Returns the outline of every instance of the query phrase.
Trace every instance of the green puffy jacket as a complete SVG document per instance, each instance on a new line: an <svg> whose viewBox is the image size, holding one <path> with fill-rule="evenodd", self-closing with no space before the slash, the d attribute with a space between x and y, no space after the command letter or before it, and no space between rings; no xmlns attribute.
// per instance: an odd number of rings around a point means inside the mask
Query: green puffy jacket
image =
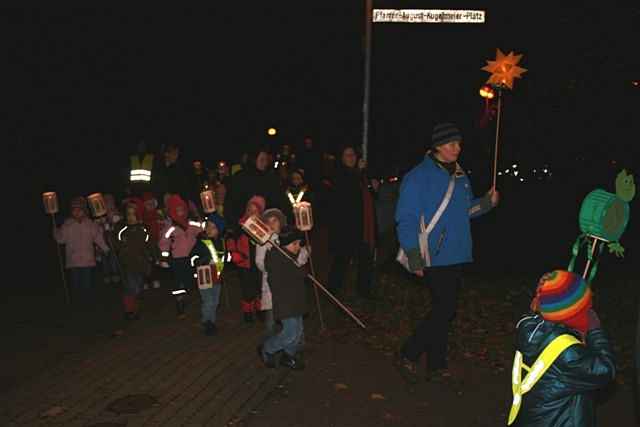
<svg viewBox="0 0 640 427"><path fill-rule="evenodd" d="M615 373L615 363L607 337L602 329L592 329L586 334L586 345L574 345L565 350L530 391L523 396L522 406L513 426L526 427L591 427L596 425L593 393L613 380ZM580 339L580 335L575 331L561 324L545 321L538 315L525 316L518 324L516 347L523 355L524 363L530 367L550 342L560 335L569 334Z"/></svg>

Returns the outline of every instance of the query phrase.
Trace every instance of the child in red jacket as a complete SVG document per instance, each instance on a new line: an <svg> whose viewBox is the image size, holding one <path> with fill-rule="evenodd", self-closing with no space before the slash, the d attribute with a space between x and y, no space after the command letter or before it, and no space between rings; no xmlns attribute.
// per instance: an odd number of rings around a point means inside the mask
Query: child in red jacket
<svg viewBox="0 0 640 427"><path fill-rule="evenodd" d="M241 232L236 237L228 240L227 245L227 249L231 253L232 261L239 268L242 292L241 308L245 322L250 323L255 321L255 316L260 307L261 285L261 274L255 263L255 246L245 233ZM242 224L250 217L254 215L261 215L265 208L266 203L264 198L260 196L253 196L248 202L244 214L238 223Z"/></svg>

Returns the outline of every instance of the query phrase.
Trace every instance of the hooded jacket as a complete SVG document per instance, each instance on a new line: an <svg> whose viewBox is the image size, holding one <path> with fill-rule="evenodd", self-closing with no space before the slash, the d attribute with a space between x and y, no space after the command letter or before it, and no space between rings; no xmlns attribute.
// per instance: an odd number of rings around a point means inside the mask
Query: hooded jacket
<svg viewBox="0 0 640 427"><path fill-rule="evenodd" d="M120 261L125 272L130 273L142 273L146 274L150 273L152 253L150 235L142 223L134 224L129 224L122 222L117 231L117 248Z"/></svg>
<svg viewBox="0 0 640 427"><path fill-rule="evenodd" d="M54 230L54 237L58 243L65 245L66 268L78 268L95 267L96 261L94 245L96 245L105 252L109 252L109 248L105 242L102 228L100 227L90 219L85 217L79 222L72 218L67 219L61 227Z"/></svg>
<svg viewBox="0 0 640 427"><path fill-rule="evenodd" d="M196 242L196 239L202 230L201 224L193 221L189 221L187 216L188 206L181 197L174 195L168 199L167 204L168 211L172 224L168 225L162 230L158 244L163 256L167 256L168 251L173 258L185 258L189 256L192 249ZM180 216L177 211L179 206L181 206L184 214Z"/></svg>
<svg viewBox="0 0 640 427"><path fill-rule="evenodd" d="M607 337L602 329L596 328L587 332L584 345L573 345L566 349L533 387L523 398L521 408L513 426L526 427L591 427L596 425L593 392L613 380L615 373L615 363ZM580 339L580 335L575 331L561 324L545 321L538 315L531 315L523 318L517 325L517 338L516 347L523 355L523 362L530 367L546 347L558 336L568 334Z"/></svg>

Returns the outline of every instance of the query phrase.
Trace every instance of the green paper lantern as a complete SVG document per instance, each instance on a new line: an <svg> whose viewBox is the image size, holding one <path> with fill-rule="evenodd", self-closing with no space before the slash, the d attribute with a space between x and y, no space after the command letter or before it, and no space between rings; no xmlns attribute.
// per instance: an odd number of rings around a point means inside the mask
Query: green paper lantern
<svg viewBox="0 0 640 427"><path fill-rule="evenodd" d="M581 231L586 234L611 242L617 241L625 231L630 217L630 211L629 204L613 194L600 189L596 189L587 195L582 204L579 215L579 223Z"/></svg>

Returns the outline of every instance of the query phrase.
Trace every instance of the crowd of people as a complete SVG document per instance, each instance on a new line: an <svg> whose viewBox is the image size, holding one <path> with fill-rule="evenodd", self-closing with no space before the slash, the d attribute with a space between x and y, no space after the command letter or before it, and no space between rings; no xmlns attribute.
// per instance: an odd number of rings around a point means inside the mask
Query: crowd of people
<svg viewBox="0 0 640 427"><path fill-rule="evenodd" d="M303 317L307 311L306 270L311 253L305 234L295 227L292 207L303 200L314 204L317 220L328 228L330 260L329 290L340 295L350 263L357 266L357 291L361 298L371 298L375 285L374 260L380 237L376 201L382 184L367 175L367 166L355 146L345 146L338 152L336 169L329 176L322 170L323 156L314 150L312 138L306 138L299 154L286 145L275 155L265 148L258 148L231 166L221 159L210 169L199 159L187 168L180 160L180 148L174 145L164 148L161 159L147 152L143 143L131 157L126 194L120 204L110 195L104 195L107 214L94 220L89 218L86 199L78 197L71 203L71 217L53 233L57 241L66 246L66 260L71 285L79 302L92 297L92 276L98 247L105 282L123 282L123 309L128 320L139 319L137 296L147 287L160 287L162 272L169 269L173 275L167 285L175 298L177 317L185 317L185 299L196 286L200 292L202 329L206 335L217 335L216 313L228 265L237 270L241 288L240 310L244 322L254 323L261 311L266 337L257 350L266 367L286 366L295 370L305 366L299 355L304 343ZM429 380L446 375L449 326L454 315L465 264L472 262L471 219L487 213L499 204L499 195L494 187L483 196L475 199L468 176L458 163L463 137L455 125L446 123L436 126L424 160L403 178L395 212L400 253L398 258L410 272L424 279L432 292L433 308L399 350L395 364L405 379L416 383L418 359L426 352ZM615 372L611 351L599 321L591 306L591 293L585 281L571 272L558 271L544 276L536 290L531 313L518 324L518 347L513 376L514 401L509 422L527 426L558 425L593 425L593 401L590 392L610 381ZM254 216L260 218L273 232L267 244L255 244L241 226ZM207 212L200 200L201 191L211 189L215 195L215 210ZM208 281L197 277L203 265L212 272ZM522 380L522 369L529 371Z"/></svg>
<svg viewBox="0 0 640 427"><path fill-rule="evenodd" d="M343 147L334 173L328 174L322 163L327 157L314 150L312 138L306 137L301 150L296 153L286 144L275 154L266 147L259 147L243 156L240 162L230 165L224 160L217 160L211 169L198 158L187 165L181 158L180 146L168 145L159 155L149 152L142 141L129 159L122 200L117 201L112 193L104 194L105 214L91 219L88 200L83 197L73 198L69 219L53 230L58 243L65 245L66 265L74 302L84 304L95 296L94 269L100 265L104 283L122 283L124 317L131 322L140 319L138 300L140 293L149 288L164 288L174 296L177 316L185 318L185 304L196 287L200 295L203 332L210 337L217 334L216 318L226 267L237 271L241 289L240 311L244 322L252 323L261 318L265 326L266 341L260 351L267 366L274 366L275 353L279 353L279 363L299 368L300 362L295 356L303 339L302 318L306 311L305 276L311 248L305 245L306 236L294 226L293 206L301 202L313 203L315 222L329 227L330 245L336 257L331 270L329 287L335 294L342 291L349 261L356 260L359 272L358 292L362 298L370 298L373 285L372 264L376 230L376 215L373 201L380 184L367 176L366 163L352 146ZM258 217L268 225L273 233L271 241L259 246L243 231L242 225L251 217ZM213 195L213 208L203 205L200 193L211 190ZM281 251L271 251L274 244L282 248L298 263L283 263ZM204 265L211 271L205 281L199 275ZM330 204L343 207L339 209L325 209Z"/></svg>

